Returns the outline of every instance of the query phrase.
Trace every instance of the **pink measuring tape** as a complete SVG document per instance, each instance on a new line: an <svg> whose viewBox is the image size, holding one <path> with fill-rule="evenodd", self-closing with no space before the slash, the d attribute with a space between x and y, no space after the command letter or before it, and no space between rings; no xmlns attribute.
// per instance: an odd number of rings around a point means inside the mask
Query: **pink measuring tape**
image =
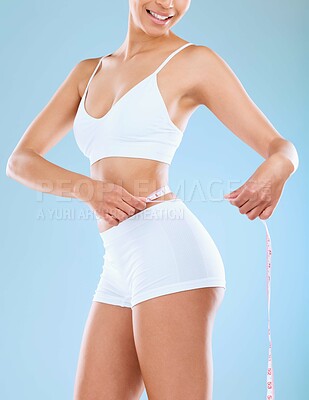
<svg viewBox="0 0 309 400"><path fill-rule="evenodd" d="M268 331L269 345L268 354L267 377L267 387L266 400L274 400L275 398L274 375L272 363L272 343L271 338L270 315L270 308L271 286L271 257L272 253L271 240L268 228L265 220L261 220L265 226L266 232L266 278L267 276L266 284L268 308Z"/></svg>
<svg viewBox="0 0 309 400"><path fill-rule="evenodd" d="M267 384L266 400L275 400L274 380L274 376L272 362L272 343L271 338L270 315L270 308L271 286L271 257L272 253L271 240L269 233L268 227L266 221L260 219L264 225L266 230L266 287L268 307L268 333L269 343L268 356L267 373L266 386ZM146 202L159 202L154 199L168 193L172 191L167 184L147 196Z"/></svg>
<svg viewBox="0 0 309 400"><path fill-rule="evenodd" d="M172 192L169 186L167 185L164 186L156 190L150 194L146 197L146 202L162 202L162 200L154 200L157 198L165 194Z"/></svg>

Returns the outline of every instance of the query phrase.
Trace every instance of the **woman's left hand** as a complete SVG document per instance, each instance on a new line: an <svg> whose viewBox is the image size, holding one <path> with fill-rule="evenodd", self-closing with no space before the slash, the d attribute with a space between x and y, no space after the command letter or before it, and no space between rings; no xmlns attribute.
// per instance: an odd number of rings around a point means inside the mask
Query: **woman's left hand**
<svg viewBox="0 0 309 400"><path fill-rule="evenodd" d="M255 172L244 184L234 191L228 194L224 195L224 198L230 201L230 204L237 206L241 214L245 214L251 220L253 220L257 217L264 220L271 216L280 199L285 183L290 175L290 171L287 160L275 154L268 158L259 166Z"/></svg>

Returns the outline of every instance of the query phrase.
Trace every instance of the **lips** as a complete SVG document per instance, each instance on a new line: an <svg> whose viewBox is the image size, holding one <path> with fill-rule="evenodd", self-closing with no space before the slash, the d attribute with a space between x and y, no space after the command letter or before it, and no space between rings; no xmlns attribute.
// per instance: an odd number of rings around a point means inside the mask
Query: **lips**
<svg viewBox="0 0 309 400"><path fill-rule="evenodd" d="M159 22L164 23L168 21L174 16L173 14L169 14L158 12L152 10L146 9L147 13L154 19Z"/></svg>

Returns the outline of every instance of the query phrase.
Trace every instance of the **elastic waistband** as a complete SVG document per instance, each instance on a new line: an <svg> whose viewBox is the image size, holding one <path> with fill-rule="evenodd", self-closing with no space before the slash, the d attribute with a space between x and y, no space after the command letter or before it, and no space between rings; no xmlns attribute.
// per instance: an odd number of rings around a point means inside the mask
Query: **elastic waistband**
<svg viewBox="0 0 309 400"><path fill-rule="evenodd" d="M153 218L158 219L158 215L160 215L160 211L165 210L174 209L181 209L185 205L182 199L178 198L172 198L174 199L165 200L159 203L157 203L137 213L121 222L117 225L99 233L105 245L107 245L114 240L125 233L126 233L140 225L145 223L149 220Z"/></svg>

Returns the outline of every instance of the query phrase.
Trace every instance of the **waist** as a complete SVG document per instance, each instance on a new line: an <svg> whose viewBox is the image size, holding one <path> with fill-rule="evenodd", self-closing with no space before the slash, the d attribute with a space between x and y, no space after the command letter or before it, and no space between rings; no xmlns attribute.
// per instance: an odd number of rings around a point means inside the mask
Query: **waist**
<svg viewBox="0 0 309 400"><path fill-rule="evenodd" d="M120 157L107 157L102 159L101 159L91 165L90 169L91 175L94 179L110 181L123 186L133 194L137 194L139 193L132 192L140 187L145 187L144 194L140 194L142 196L146 196L150 191L163 185L168 181L169 165L155 160L144 159L140 158Z"/></svg>
<svg viewBox="0 0 309 400"><path fill-rule="evenodd" d="M128 163L122 159L116 159L109 160L101 160L103 164L91 166L91 178L95 180L108 182L112 184L120 186L129 193L134 196L147 197L154 191L167 185L169 177L168 165L157 165L161 163L157 163L149 164L146 159L145 162L135 164L132 159L130 163Z"/></svg>
<svg viewBox="0 0 309 400"><path fill-rule="evenodd" d="M165 184L150 192L146 194L139 194L134 196L139 196L146 197L146 206L144 210L135 210L134 214L123 221L118 222L118 225L137 214L142 212L146 209L155 205L159 203L177 198L176 194L173 192L168 184ZM107 230L115 226L116 225L112 225L103 219L99 219L98 222L99 233L102 233Z"/></svg>

